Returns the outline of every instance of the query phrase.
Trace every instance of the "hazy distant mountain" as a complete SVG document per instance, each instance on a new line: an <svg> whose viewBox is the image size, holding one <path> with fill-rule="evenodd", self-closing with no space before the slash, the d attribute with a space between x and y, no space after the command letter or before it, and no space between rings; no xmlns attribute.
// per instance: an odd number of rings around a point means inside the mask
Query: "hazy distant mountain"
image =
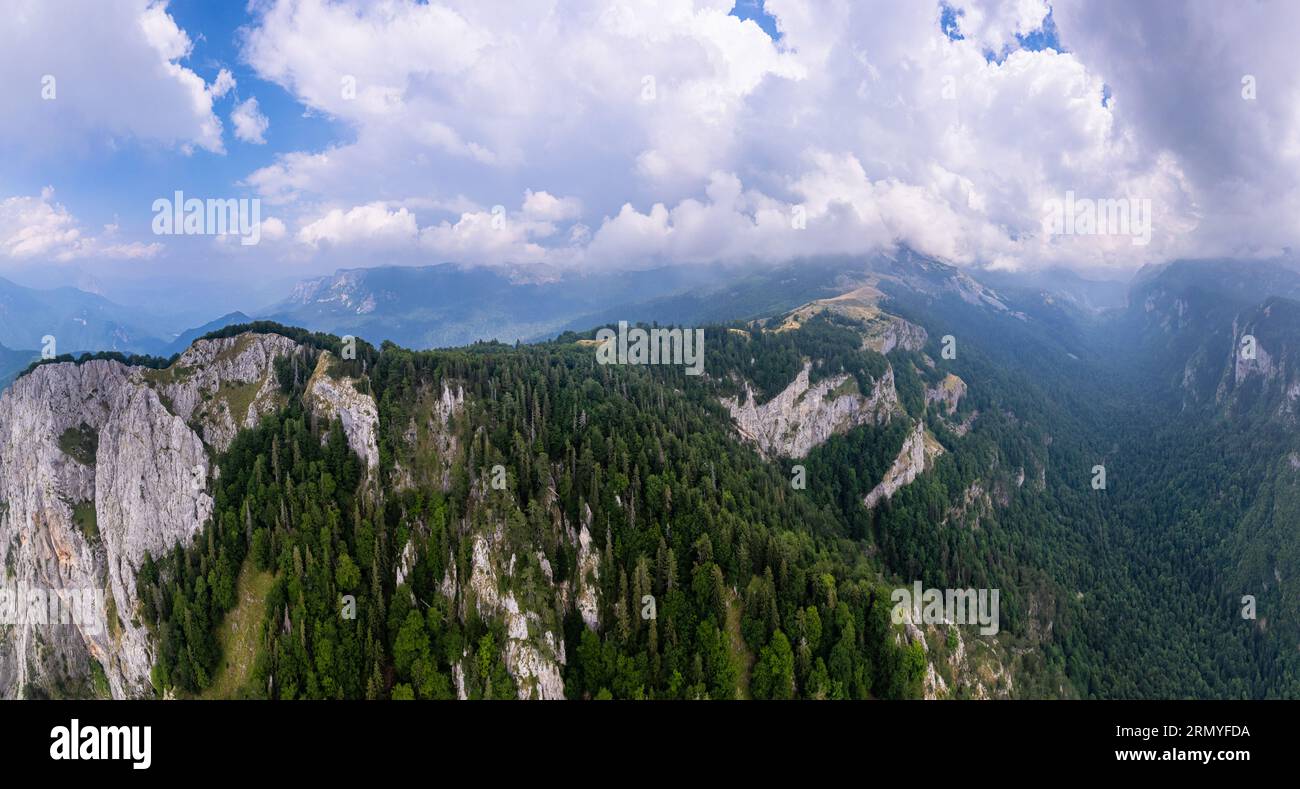
<svg viewBox="0 0 1300 789"><path fill-rule="evenodd" d="M1216 259L1212 260L1178 260L1161 264L1144 266L1133 278L1133 292L1147 294L1157 283L1162 289L1179 293L1199 293L1223 302L1219 307L1228 308L1245 303L1256 303L1273 295L1300 300L1300 272L1272 261Z"/></svg>
<svg viewBox="0 0 1300 789"><path fill-rule="evenodd" d="M158 355L165 356L183 352L197 339L211 332L216 331L230 325L251 322L252 318L242 312L236 311L194 328L185 331L169 344L162 348Z"/></svg>
<svg viewBox="0 0 1300 789"><path fill-rule="evenodd" d="M258 317L340 335L351 334L376 343L388 340L413 348L446 347L487 339L528 341L548 338L570 329L583 329L614 320L690 323L746 317L789 308L820 294L818 289L836 277L838 265L823 264L790 265L737 275L737 269L718 266L682 266L650 270L565 274L550 282L522 282L490 269L464 269L448 264L420 267L385 267L341 270L332 275L305 280L284 301L260 313Z"/></svg>
<svg viewBox="0 0 1300 789"><path fill-rule="evenodd" d="M1041 270L1018 272L986 271L978 272L975 276L982 281L1000 290L1011 292L1034 291L1070 301L1084 310L1095 311L1124 306L1130 283L1120 280L1087 278L1071 270L1058 267L1052 267Z"/></svg>
<svg viewBox="0 0 1300 789"><path fill-rule="evenodd" d="M39 357L39 352L33 351L12 350L0 344L0 389L6 387L16 375L26 368L30 363Z"/></svg>
<svg viewBox="0 0 1300 789"><path fill-rule="evenodd" d="M137 308L120 306L100 296L70 287L43 289L27 288L0 277L0 343L11 348L42 348L44 336L54 336L59 353L87 350L114 350L126 352L155 353L166 343L161 339L166 333L157 320Z"/></svg>

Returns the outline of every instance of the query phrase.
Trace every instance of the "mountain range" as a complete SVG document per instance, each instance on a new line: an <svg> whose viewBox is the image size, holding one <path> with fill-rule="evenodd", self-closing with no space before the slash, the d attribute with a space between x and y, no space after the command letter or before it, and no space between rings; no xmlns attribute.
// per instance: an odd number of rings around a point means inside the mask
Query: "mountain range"
<svg viewBox="0 0 1300 789"><path fill-rule="evenodd" d="M0 437L0 562L23 583L108 588L100 625L45 640L0 638L0 694L7 696L370 698L984 698L1293 697L1300 693L1297 518L1300 514L1300 274L1270 262L1180 261L1141 270L1119 306L1038 287L999 287L908 249L866 260L827 260L754 274L710 293L667 293L642 302L649 313L705 316L705 375L670 364L600 364L595 322L528 345L490 342L424 352L226 315L173 360L134 366L115 359L47 362L24 374L0 397L0 423L27 426ZM892 608L893 593L915 586L999 592L996 628L973 629ZM313 283L291 300L300 309L373 316L389 300L350 277Z"/></svg>
<svg viewBox="0 0 1300 789"><path fill-rule="evenodd" d="M221 326L256 319L364 338L376 344L387 340L416 349L458 346L481 340L534 342L601 323L620 320L693 324L748 318L795 306L831 292L852 260L831 257L797 260L781 265L746 268L719 265L679 266L637 271L563 272L544 278L485 268L463 268L450 264L344 269L300 282L285 298L269 306L230 313L197 327L178 326L173 319L153 315L147 306L120 306L99 295L74 288L36 289L0 279L0 346L43 349L45 336L56 338L58 353L109 351L167 356L183 351L193 339ZM1050 281L1060 286L1052 291L1087 306L1113 306L1119 283L1072 279L988 274L990 284L1034 288Z"/></svg>

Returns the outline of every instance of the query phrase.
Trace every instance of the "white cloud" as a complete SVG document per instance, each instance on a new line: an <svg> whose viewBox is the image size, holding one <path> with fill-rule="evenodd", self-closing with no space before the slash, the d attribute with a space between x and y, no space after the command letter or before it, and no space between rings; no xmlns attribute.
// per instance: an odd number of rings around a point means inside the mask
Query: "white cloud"
<svg viewBox="0 0 1300 789"><path fill-rule="evenodd" d="M543 221L558 221L574 219L581 215L581 203L578 199L570 197L558 198L545 191L538 191L526 190L521 212L528 218Z"/></svg>
<svg viewBox="0 0 1300 789"><path fill-rule="evenodd" d="M66 261L83 248L86 242L76 221L62 205L53 202L53 189L46 187L38 197L21 196L9 197L0 202L0 252L10 258L25 258L45 256Z"/></svg>
<svg viewBox="0 0 1300 789"><path fill-rule="evenodd" d="M237 82L229 70L222 68L211 86L210 92L214 98L221 98L237 86Z"/></svg>
<svg viewBox="0 0 1300 789"><path fill-rule="evenodd" d="M268 217L261 222L261 238L270 241L277 241L283 239L288 232L284 223L281 219L274 217Z"/></svg>
<svg viewBox="0 0 1300 789"><path fill-rule="evenodd" d="M108 244L98 248L96 253L99 257L128 260L143 260L155 258L164 248L162 244L155 242L150 243L134 242L119 244Z"/></svg>
<svg viewBox="0 0 1300 789"><path fill-rule="evenodd" d="M264 144L265 140L263 135L269 126L269 121L259 109L256 97L250 97L235 107L231 114L231 120L234 126L235 136L242 141L255 144Z"/></svg>
<svg viewBox="0 0 1300 789"><path fill-rule="evenodd" d="M0 200L0 257L15 261L53 261L64 262L80 258L145 259L155 257L164 248L160 243L122 242L117 240L117 226L108 225L101 236L86 235L77 219L61 204L54 201L54 189L46 186L38 196L14 196Z"/></svg>
<svg viewBox="0 0 1300 789"><path fill-rule="evenodd" d="M311 152L287 156L247 177L266 196L342 199L360 204L379 195L382 183L401 186L386 191L413 194L434 184L455 184L442 198L474 188L470 198L485 206L503 202L531 184L516 181L549 169L542 181L549 191L582 192L582 203L601 211L628 199L637 157L660 164L645 171L648 188L672 196L690 195L733 149L732 127L745 101L770 75L803 76L793 56L780 51L757 26L726 15L732 4L723 0L607 3L587 0L560 7L499 2L445 3L294 2L271 3L250 31L243 55L261 77L282 84L308 106L355 126L355 140L321 152L326 158L310 158ZM513 171L510 179L478 177L488 171ZM343 90L351 79L356 94Z"/></svg>
<svg viewBox="0 0 1300 789"><path fill-rule="evenodd" d="M389 245L394 244L399 245L416 240L418 232L415 217L405 208L390 209L383 203L378 202L354 207L346 211L336 208L301 228L297 237L303 243L314 246L324 243L332 245L343 245L360 243Z"/></svg>
<svg viewBox="0 0 1300 789"><path fill-rule="evenodd" d="M166 3L143 0L84 0L70 3L21 2L17 8L8 8L0 32L0 73L5 75L4 90L0 91L0 142L11 152L20 150L29 155L62 155L115 140L132 139L189 149L195 146L216 152L222 151L221 124L212 111L213 94L200 76L181 63L191 51L191 40L167 12Z"/></svg>
<svg viewBox="0 0 1300 789"><path fill-rule="evenodd" d="M1050 9L1046 0L954 0L948 4L959 14L958 23L961 35L978 43L983 49L998 54L1013 43L1017 35L1024 36L1040 28Z"/></svg>
<svg viewBox="0 0 1300 789"><path fill-rule="evenodd" d="M1149 261L1209 252L1262 253L1300 242L1300 109L1300 73L1291 68L1287 31L1300 23L1300 11L1253 6L1245 11L1146 4L1131 14L1101 14L1064 0L950 0L963 40L950 40L940 28L941 2L766 0L782 36L775 43L755 24L728 16L732 0L584 0L520 5L499 0L394 0L376 5L353 0L270 0L257 6L242 55L259 76L284 86L312 111L326 113L350 131L324 150L288 151L244 180L266 199L301 217L323 206L382 206L388 222L401 205L413 214L398 225L412 262L432 253L471 264L633 265L719 259L774 259L821 252L867 252L899 241L959 264L1023 267L1063 263L1086 269L1130 269ZM1069 193L1087 197L1150 199L1154 214L1151 243L1135 246L1127 236L1047 236L1041 222L1044 205ZM344 230L353 207L306 220L316 240L361 238L378 214ZM1017 41L1042 27L1050 9L1068 52L1023 50ZM1258 74L1261 94L1254 104L1241 101L1239 81L1245 73ZM1190 16L1191 35L1167 21ZM804 229L791 228L794 211L803 211ZM518 205L503 215L482 206Z"/></svg>

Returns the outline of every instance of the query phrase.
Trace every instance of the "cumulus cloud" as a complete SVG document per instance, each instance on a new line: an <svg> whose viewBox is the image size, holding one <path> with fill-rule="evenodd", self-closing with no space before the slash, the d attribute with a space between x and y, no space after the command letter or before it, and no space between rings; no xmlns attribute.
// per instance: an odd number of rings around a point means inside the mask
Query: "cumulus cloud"
<svg viewBox="0 0 1300 789"><path fill-rule="evenodd" d="M780 36L729 15L734 0L578 0L521 4L504 0L258 0L240 42L251 76L277 84L339 132L330 144L277 149L267 164L232 177L275 207L287 247L325 259L331 249L386 250L389 262L427 262L431 257L478 264L597 266L778 259L821 253L861 253L901 242L958 264L1015 268L1061 264L1092 270L1130 270L1143 263L1197 254L1272 254L1300 242L1300 73L1291 68L1289 31L1300 27L1300 10L1285 5L1151 2L1117 10L1069 0L765 1ZM223 69L209 86L185 66L192 41L158 2L109 0L92 6L93 24L63 31L63 16L36 4L20 25L23 59L0 50L0 68L18 63L34 86L21 112L39 128L43 111L78 128L220 150L221 132L211 101L235 91L235 77ZM1066 196L1150 202L1152 220L1147 244L1119 234L1063 235L1046 232L1043 212ZM39 103L40 68L27 63L57 63L97 90L87 99L61 79L58 101ZM236 139L263 143L268 121L251 97L230 112ZM78 69L68 53L88 46L105 30L115 32L107 68ZM37 217L33 237L13 245L29 249L67 231L55 215ZM17 131L15 97L0 92L0 142ZM106 88L103 73L139 81L139 89ZM59 41L49 56L31 49L32 39ZM127 96L125 108L109 107L104 95ZM1056 32L1060 46L1041 47Z"/></svg>
<svg viewBox="0 0 1300 789"><path fill-rule="evenodd" d="M404 195L428 194L429 184L448 185L438 197L471 191L470 198L483 205L506 203L526 187L577 195L593 212L609 211L630 198L682 198L692 193L734 151L734 128L748 97L772 74L797 79L803 74L793 55L779 49L757 25L727 15L732 4L724 0L608 3L589 0L558 6L501 2L447 3L326 3L297 1L268 4L249 34L243 56L262 78L280 83L309 107L353 126L355 139L323 150L291 153L246 178L267 197L346 199L358 204L374 198L384 184Z"/></svg>
<svg viewBox="0 0 1300 789"><path fill-rule="evenodd" d="M1294 67L1294 31L1300 28L1300 6L1288 3L1226 5L1200 0L1192 3L1154 2L1127 6L1122 14L1100 13L1091 5L1068 0L1057 0L1055 11L1063 42L1106 79L1115 96L1114 115L1116 127L1131 143L1135 156L1177 171L1185 187L1195 227L1184 236L1190 249L1201 255L1272 255L1297 245L1300 226L1293 220L1300 210L1300 73ZM1160 184L1145 187L1156 198Z"/></svg>
<svg viewBox="0 0 1300 789"><path fill-rule="evenodd" d="M271 201L367 205L377 198L442 203L465 197L482 207L505 203L526 188L524 201L495 232L484 208L418 221L421 247L466 262L599 264L732 258L764 259L822 252L868 251L901 241L956 263L1010 267L1062 262L1090 268L1137 266L1153 255L1181 253L1201 209L1178 156L1154 155L1117 116L1115 98L1103 101L1109 76L1072 52L1024 49L1020 42L1046 25L1051 8L1045 0L962 0L950 3L817 3L810 0L767 0L781 34L775 42L755 24L729 16L729 0L589 2L518 9L493 2L365 3L282 0L267 4L249 33L243 56L262 78L278 82L308 106L352 126L354 137L322 150L289 152L245 180ZM1041 232L1043 206L1071 191L1087 196L1152 198L1158 229L1142 248L1108 237L1052 237ZM940 22L949 8L958 33L950 38ZM807 226L790 233L796 209Z"/></svg>
<svg viewBox="0 0 1300 789"><path fill-rule="evenodd" d="M581 203L578 199L570 197L558 198L544 191L535 192L527 189L522 206L522 213L529 218L544 221L559 221L569 219L574 219L581 215Z"/></svg>
<svg viewBox="0 0 1300 789"><path fill-rule="evenodd" d="M118 241L116 225L107 225L99 236L86 234L77 219L61 204L55 201L53 188L45 187L38 196L16 196L0 199L0 257L15 261L64 261L92 257L118 259L145 259L155 257L163 248L160 243L124 242Z"/></svg>
<svg viewBox="0 0 1300 789"><path fill-rule="evenodd" d="M193 47L189 35L178 26L162 0L104 0L100 2L58 3L20 2L18 8L9 8L0 30L0 74L4 75L4 89L0 91L0 141L11 151L20 150L29 155L63 154L84 148L88 141L133 139L152 144L222 151L221 123L212 112L213 92L201 77L183 63ZM226 89L218 79L218 90Z"/></svg>
<svg viewBox="0 0 1300 789"><path fill-rule="evenodd" d="M211 94L215 98L222 98L238 85L233 75L228 69L222 68L219 72L210 89Z"/></svg>
<svg viewBox="0 0 1300 789"><path fill-rule="evenodd" d="M381 201L344 210L336 208L302 227L297 236L300 241L311 246L317 246L321 244L340 245L363 243L371 244L398 245L416 240L418 232L415 217L405 208L390 209Z"/></svg>
<svg viewBox="0 0 1300 789"><path fill-rule="evenodd" d="M282 220L276 217L268 217L261 222L261 238L270 241L277 241L285 238L287 234L287 230L286 226Z"/></svg>
<svg viewBox="0 0 1300 789"><path fill-rule="evenodd" d="M261 113L256 97L251 97L236 106L231 115L235 136L242 141L255 144L264 144L265 140L263 135L269 126L269 121L265 115Z"/></svg>
<svg viewBox="0 0 1300 789"><path fill-rule="evenodd" d="M0 250L9 258L27 258L41 255L67 260L84 247L85 241L77 222L62 205L52 202L53 190L47 187L39 196L14 196L0 201Z"/></svg>

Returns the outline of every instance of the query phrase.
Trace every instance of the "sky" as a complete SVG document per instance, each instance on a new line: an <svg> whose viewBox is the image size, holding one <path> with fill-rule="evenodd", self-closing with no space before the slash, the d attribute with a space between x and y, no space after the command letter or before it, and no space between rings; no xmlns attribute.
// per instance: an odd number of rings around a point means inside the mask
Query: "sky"
<svg viewBox="0 0 1300 789"><path fill-rule="evenodd" d="M1064 266L1098 277L1125 277L1141 265L1184 257L1272 257L1290 252L1300 232L1300 71L1292 63L1300 12L1298 3L1145 2L1044 0L429 0L253 0L247 4L196 0L10 0L0 21L0 276L35 286L76 285L131 303L165 301L175 310L257 309L283 296L295 280L344 267L440 263L502 267L521 277L544 278L565 270L783 261L812 254L870 254L902 244L959 266L1016 270ZM259 200L258 243L207 233L158 232L156 200L185 198ZM1068 199L1112 200L1149 210L1149 232L1063 232L1047 218Z"/></svg>

